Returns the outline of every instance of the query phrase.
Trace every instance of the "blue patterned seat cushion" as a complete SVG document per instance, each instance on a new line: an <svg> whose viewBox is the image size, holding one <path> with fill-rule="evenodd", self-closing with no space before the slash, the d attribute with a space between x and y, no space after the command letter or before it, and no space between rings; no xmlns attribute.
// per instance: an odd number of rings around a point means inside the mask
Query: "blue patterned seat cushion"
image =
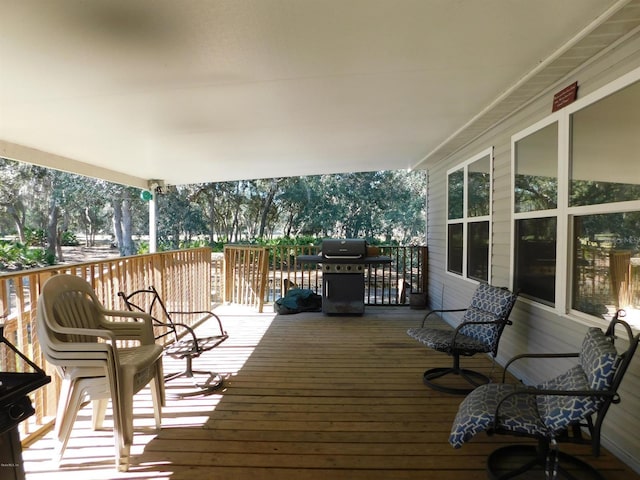
<svg viewBox="0 0 640 480"><path fill-rule="evenodd" d="M502 330L504 326L502 322L507 320L508 315L511 311L516 300L516 296L508 290L486 284L480 284L472 297L470 306L465 313L461 322L470 322L469 324L462 327L460 333L480 341L491 346L491 351L498 341ZM490 325L484 324L472 325L478 322L498 322Z"/></svg>
<svg viewBox="0 0 640 480"><path fill-rule="evenodd" d="M459 333L476 340L488 346L490 351L499 338L503 326L499 321L503 318L491 312L483 311L472 305L466 311L462 319L466 324L461 327ZM478 322L493 322L489 324Z"/></svg>
<svg viewBox="0 0 640 480"><path fill-rule="evenodd" d="M538 395L537 400L538 409L543 422L551 435L564 429L569 425L596 411L598 404L593 397L586 397L551 395ZM577 365L551 380L539 385L537 388L553 390L590 390L587 378L581 366Z"/></svg>
<svg viewBox="0 0 640 480"><path fill-rule="evenodd" d="M411 328L407 330L407 334L432 349L442 352L450 353L455 348L452 343L453 329L447 326L438 326L435 327ZM469 352L469 354L484 352L489 352L492 350L491 346L481 341L459 333L456 337L455 350L462 352Z"/></svg>
<svg viewBox="0 0 640 480"><path fill-rule="evenodd" d="M618 354L616 348L608 337L598 328L593 328L589 329L583 341L580 356L580 362L587 377L590 387L595 390L607 389L611 386L617 365Z"/></svg>
<svg viewBox="0 0 640 480"><path fill-rule="evenodd" d="M590 328L587 333L582 343L579 364L557 377L540 385L539 388L557 390L582 390L599 391L608 389L611 385L615 371L617 359L617 352L613 344L599 328ZM548 429L553 432L561 431L569 425L596 412L602 401L599 397L571 396L538 396L538 405L541 416Z"/></svg>
<svg viewBox="0 0 640 480"><path fill-rule="evenodd" d="M461 404L453 424L449 441L456 449L479 432L489 429L496 428L526 435L552 437L572 424L595 413L602 402L598 397L566 395L541 395L525 394L513 396L502 405L496 421L495 416L497 405L503 397L519 388L526 391L524 387L508 384L487 384L477 388L469 394ZM611 385L617 364L617 352L614 346L600 329L592 328L587 333L582 344L579 364L560 375L535 387L539 389L552 390L583 390L596 391L608 389Z"/></svg>
<svg viewBox="0 0 640 480"><path fill-rule="evenodd" d="M471 300L471 308L493 314L496 317L504 317L511 309L516 300L516 296L508 290L486 284L479 284Z"/></svg>
<svg viewBox="0 0 640 480"><path fill-rule="evenodd" d="M451 429L449 441L454 448L459 448L478 433L494 427L496 409L500 400L520 387L512 384L501 384L491 383L477 387L461 403ZM500 422L508 425L509 430L526 434L543 430L545 428L539 417L534 395L514 395L501 406L501 412Z"/></svg>

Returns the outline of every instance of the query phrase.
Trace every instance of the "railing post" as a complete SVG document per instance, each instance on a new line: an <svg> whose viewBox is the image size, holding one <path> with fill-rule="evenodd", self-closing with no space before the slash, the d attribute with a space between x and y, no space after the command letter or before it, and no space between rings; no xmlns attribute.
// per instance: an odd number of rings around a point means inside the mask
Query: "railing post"
<svg viewBox="0 0 640 480"><path fill-rule="evenodd" d="M421 276L422 274L421 283L421 291L426 294L428 290L428 247L426 246L419 247L421 256Z"/></svg>

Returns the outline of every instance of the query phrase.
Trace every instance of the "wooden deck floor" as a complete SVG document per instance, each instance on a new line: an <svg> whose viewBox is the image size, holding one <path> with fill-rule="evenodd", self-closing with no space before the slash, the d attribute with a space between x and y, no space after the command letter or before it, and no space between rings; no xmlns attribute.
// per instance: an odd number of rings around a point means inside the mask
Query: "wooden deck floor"
<svg viewBox="0 0 640 480"><path fill-rule="evenodd" d="M135 442L130 472L116 473L113 461L113 442L110 430L95 432L90 429L90 410L81 412L62 464L58 467L50 462L53 443L50 434L26 449L23 455L28 480L73 479L156 479L287 480L486 479L485 463L488 452L512 438L480 435L461 449L455 451L446 440L461 398L435 392L422 385L421 376L427 366L450 365L450 358L424 348L405 334L407 327L418 325L424 312L398 308L369 307L363 317L329 317L318 314L279 316L227 309L220 312L231 339L198 362L198 368L204 365L228 374L224 389L215 395L177 400L169 398L163 413L163 429L159 432L153 431L150 395L145 390L136 397ZM640 478L607 452L595 460L584 447L565 448L597 466L608 480L627 480ZM484 358L465 359L465 364L489 372L492 362ZM168 383L168 393L181 385L175 381ZM165 372L173 371L175 364L167 362Z"/></svg>

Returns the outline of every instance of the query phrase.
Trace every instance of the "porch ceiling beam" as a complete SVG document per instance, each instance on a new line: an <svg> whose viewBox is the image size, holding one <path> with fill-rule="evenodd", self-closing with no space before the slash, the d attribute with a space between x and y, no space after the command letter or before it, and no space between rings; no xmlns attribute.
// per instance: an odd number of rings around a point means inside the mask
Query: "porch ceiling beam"
<svg viewBox="0 0 640 480"><path fill-rule="evenodd" d="M82 162L62 156L25 146L1 140L0 141L0 157L33 164L39 166L58 170L89 177L138 188L145 189L149 188L149 180L144 179L112 170Z"/></svg>

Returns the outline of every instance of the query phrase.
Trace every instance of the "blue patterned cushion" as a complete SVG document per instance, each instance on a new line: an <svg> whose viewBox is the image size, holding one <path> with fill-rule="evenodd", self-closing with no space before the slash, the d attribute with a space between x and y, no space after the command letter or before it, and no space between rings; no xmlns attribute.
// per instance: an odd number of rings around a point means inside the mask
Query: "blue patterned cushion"
<svg viewBox="0 0 640 480"><path fill-rule="evenodd" d="M596 411L598 404L594 397L587 397L552 395L538 395L537 400L538 408L543 422L551 435L566 428L567 426ZM590 390L588 380L579 364L564 373L538 386L539 389L560 390Z"/></svg>
<svg viewBox="0 0 640 480"><path fill-rule="evenodd" d="M463 318L463 322L471 322L461 327L459 333L478 340L483 343L491 348L498 339L500 333L501 325L497 323L485 324L486 323L473 324L479 322L495 322L500 319L492 313L479 310L474 307L470 307L465 313Z"/></svg>
<svg viewBox="0 0 640 480"><path fill-rule="evenodd" d="M461 328L460 333L480 341L490 346L491 351L499 339L501 331L504 325L500 323L496 323L489 325L485 324L473 325L473 323L480 322L498 322L506 319L516 300L516 296L508 290L486 284L480 284L477 289L472 298L470 307L466 311L461 322L471 322Z"/></svg>
<svg viewBox="0 0 640 480"><path fill-rule="evenodd" d="M538 386L544 389L577 390L605 390L610 387L614 376L617 358L617 351L608 337L598 328L590 328L585 336L582 345L579 364L563 374ZM538 396L538 404L543 421L552 433L564 430L568 425L596 412L600 405L602 400L596 397L572 396Z"/></svg>
<svg viewBox="0 0 640 480"><path fill-rule="evenodd" d="M439 327L411 328L407 330L407 334L432 349L442 352L450 353L453 349L452 339L453 329L447 326ZM465 335L458 334L456 337L455 349L459 351L476 353L481 352L490 352L492 348L485 343Z"/></svg>
<svg viewBox="0 0 640 480"><path fill-rule="evenodd" d="M589 329L583 341L580 356L580 363L587 377L590 387L596 390L600 390L609 388L613 379L616 367L617 357L617 350L609 338L598 328L594 328Z"/></svg>
<svg viewBox="0 0 640 480"><path fill-rule="evenodd" d="M492 428L495 421L495 411L500 400L510 393L521 387L511 384L501 384L489 383L476 388L464 399L459 408L451 429L449 441L454 448L459 448L479 432ZM537 407L534 395L514 395L502 404L498 424L512 431L527 434L533 434L546 428L541 422L537 411Z"/></svg>
<svg viewBox="0 0 640 480"><path fill-rule="evenodd" d="M486 284L480 284L473 295L470 306L478 310L490 313L500 318L504 317L511 309L516 300L516 296L508 290Z"/></svg>

